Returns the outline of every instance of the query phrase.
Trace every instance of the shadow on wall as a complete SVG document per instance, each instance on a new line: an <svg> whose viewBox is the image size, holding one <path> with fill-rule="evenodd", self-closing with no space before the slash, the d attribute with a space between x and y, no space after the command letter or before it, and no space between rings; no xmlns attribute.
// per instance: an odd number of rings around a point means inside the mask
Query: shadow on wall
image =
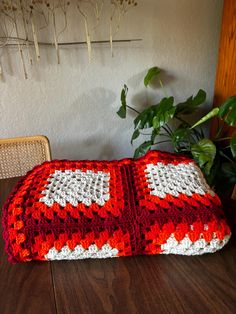
<svg viewBox="0 0 236 314"><path fill-rule="evenodd" d="M81 141L74 139L75 140L66 141L66 143L60 143L56 145L53 145L53 156L60 156L56 159L82 160L112 160L117 153L117 149L113 146L109 144L98 145L99 142L102 143L102 138L97 138L93 137L85 141ZM63 154L62 152L67 152Z"/></svg>
<svg viewBox="0 0 236 314"><path fill-rule="evenodd" d="M74 159L113 159L117 152L116 149L111 145L113 141L113 136L115 133L114 123L115 109L112 105L116 99L116 95L110 90L103 88L93 88L87 93L81 94L71 105L66 111L61 112L60 116L58 116L58 120L63 128L60 132L63 132L66 139L66 143L58 138L58 142L52 144L53 150L53 154L61 158Z"/></svg>
<svg viewBox="0 0 236 314"><path fill-rule="evenodd" d="M175 77L167 72L168 71L161 70L161 73L159 77L155 77L151 82L147 88L144 87L144 78L147 73L148 69L139 73L128 80L128 87L134 88L134 94L131 99L131 105L135 108L140 111L144 109L149 106L157 104L160 100L162 98L171 94L169 86L171 82L175 81ZM160 83L160 79L164 86L164 91L162 88ZM144 88L141 91L137 88L141 86L140 85Z"/></svg>

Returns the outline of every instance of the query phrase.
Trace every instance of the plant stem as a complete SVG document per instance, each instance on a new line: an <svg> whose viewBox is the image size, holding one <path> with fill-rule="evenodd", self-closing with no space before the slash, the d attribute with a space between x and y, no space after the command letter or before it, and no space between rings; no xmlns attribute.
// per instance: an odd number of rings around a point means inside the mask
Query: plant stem
<svg viewBox="0 0 236 314"><path fill-rule="evenodd" d="M169 132L168 128L167 128L164 126L161 127L171 136L172 136L173 132L170 130Z"/></svg>
<svg viewBox="0 0 236 314"><path fill-rule="evenodd" d="M132 107L127 105L126 106L126 107L135 112L138 114L140 114L140 112Z"/></svg>
<svg viewBox="0 0 236 314"><path fill-rule="evenodd" d="M166 124L166 128L171 132L172 135L173 133L173 132L171 128L168 124Z"/></svg>
<svg viewBox="0 0 236 314"><path fill-rule="evenodd" d="M167 141L162 141L152 144L155 145L156 145L164 143L171 142L170 140L165 140Z"/></svg>
<svg viewBox="0 0 236 314"><path fill-rule="evenodd" d="M232 138L230 137L226 137L224 138L216 138L215 141L219 141L228 140Z"/></svg>
<svg viewBox="0 0 236 314"><path fill-rule="evenodd" d="M191 125L180 117L179 116L175 116L175 118L181 122L186 124L186 125L190 126Z"/></svg>
<svg viewBox="0 0 236 314"><path fill-rule="evenodd" d="M217 138L215 139L219 138L220 134L221 134L225 124L224 121L223 121L222 125L219 127L215 138Z"/></svg>
<svg viewBox="0 0 236 314"><path fill-rule="evenodd" d="M159 83L161 87L166 98L168 97L168 96L164 87L163 83L161 79L159 79Z"/></svg>
<svg viewBox="0 0 236 314"><path fill-rule="evenodd" d="M225 154L221 151L219 151L219 154L225 158L232 163L234 163L234 161L232 160Z"/></svg>
<svg viewBox="0 0 236 314"><path fill-rule="evenodd" d="M158 135L160 136L169 137L170 135L169 134L159 133Z"/></svg>

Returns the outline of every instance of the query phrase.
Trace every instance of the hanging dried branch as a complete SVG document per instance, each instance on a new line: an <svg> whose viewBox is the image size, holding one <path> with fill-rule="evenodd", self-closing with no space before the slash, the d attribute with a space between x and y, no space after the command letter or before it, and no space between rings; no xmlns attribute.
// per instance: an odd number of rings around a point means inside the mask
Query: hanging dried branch
<svg viewBox="0 0 236 314"><path fill-rule="evenodd" d="M22 48L22 47L19 41L18 42L18 48L20 55L22 65L25 79L29 78L28 77L25 64L23 51ZM13 14L13 19L15 28L16 36L19 37L19 33L17 21L16 14L17 8L13 5L13 1L11 1L11 6Z"/></svg>
<svg viewBox="0 0 236 314"><path fill-rule="evenodd" d="M28 54L29 61L32 66L33 62L31 54L29 42L28 25L28 21L26 15L25 1L23 0L19 0L20 5L20 9L22 17L24 32L26 44L26 46Z"/></svg>
<svg viewBox="0 0 236 314"><path fill-rule="evenodd" d="M29 63L32 64L33 60L31 53L31 49L33 46L36 57L36 61L40 61L40 53L38 36L43 29L52 30L53 36L53 40L56 52L58 64L60 61L60 53L59 48L62 43L59 42L59 38L63 32L68 28L68 10L77 10L84 22L85 34L89 60L90 62L92 55L92 35L101 22L105 22L106 17L103 14L105 5L111 7L111 13L109 17L110 26L109 31L110 34L109 39L112 54L113 56L113 43L114 37L119 30L122 18L129 9L137 5L136 0L0 0L0 49L2 49L7 45L17 45L22 65L25 79L28 77L25 62L24 50L27 52ZM62 28L58 30L58 17L63 14L64 24ZM0 64L0 76L2 72L2 67ZM42 44L47 45L47 43Z"/></svg>
<svg viewBox="0 0 236 314"><path fill-rule="evenodd" d="M38 41L37 33L34 21L33 11L31 11L30 15L30 19L32 30L34 45L35 49L36 59L38 62L40 59L40 53Z"/></svg>
<svg viewBox="0 0 236 314"><path fill-rule="evenodd" d="M118 33L120 28L121 18L127 13L129 8L137 6L137 1L133 0L110 0L112 8L111 9L109 34L110 44L111 54L113 58L113 39L117 33ZM113 33L113 28L114 20L116 20L116 25L115 30Z"/></svg>
<svg viewBox="0 0 236 314"><path fill-rule="evenodd" d="M82 16L84 20L85 30L86 35L86 39L88 52L89 63L91 60L91 55L92 51L91 44L91 39L89 29L88 22L88 18L86 13L82 10L81 5L82 2L86 2L88 1L78 0L77 1L77 8L79 12Z"/></svg>
<svg viewBox="0 0 236 314"><path fill-rule="evenodd" d="M70 4L71 3L65 0L59 0L59 7L61 10L63 14L64 18L64 26L60 32L58 34L58 39L59 37L67 28L68 24L67 17L67 12Z"/></svg>

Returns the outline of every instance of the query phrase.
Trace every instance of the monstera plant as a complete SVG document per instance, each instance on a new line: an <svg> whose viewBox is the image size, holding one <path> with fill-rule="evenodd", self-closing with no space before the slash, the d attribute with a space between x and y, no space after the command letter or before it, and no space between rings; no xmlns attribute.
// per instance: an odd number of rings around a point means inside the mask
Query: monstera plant
<svg viewBox="0 0 236 314"><path fill-rule="evenodd" d="M236 95L229 98L220 106L211 110L193 125L190 124L190 115L192 120L194 115L205 102L206 98L206 92L200 89L195 96L190 96L186 101L179 103L175 103L174 97L165 95L157 104L151 105L140 111L133 107L127 104L128 87L125 84L121 92L121 105L117 113L122 119L126 118L128 109L135 112L136 116L134 120L134 131L131 140L132 145L136 139L140 137L144 138L143 142L135 150L134 157L139 157L143 155L152 148L157 148L162 143L169 143L172 147L174 152L188 155L196 161L202 170L209 184L217 190L222 191L231 187L236 183L236 165L235 161L236 155L236 134L230 137L223 137L225 124L234 128L236 124ZM147 89L154 77L158 82L163 90L164 88L161 78L161 71L157 66L149 69L144 79L144 84ZM209 138L204 132L201 126L207 121L214 118L218 125L216 134L213 138Z"/></svg>

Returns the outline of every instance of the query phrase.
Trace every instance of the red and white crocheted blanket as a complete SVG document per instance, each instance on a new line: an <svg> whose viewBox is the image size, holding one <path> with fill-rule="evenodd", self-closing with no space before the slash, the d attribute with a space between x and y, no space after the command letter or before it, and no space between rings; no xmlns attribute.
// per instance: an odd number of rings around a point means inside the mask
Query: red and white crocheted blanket
<svg viewBox="0 0 236 314"><path fill-rule="evenodd" d="M4 236L10 261L15 262L35 260L52 260L98 258L144 254L176 254L191 255L215 252L226 244L230 237L230 230L225 220L221 207L221 203L218 197L208 186L200 170L192 160L182 156L158 151L151 151L141 158L135 160L131 159L125 159L118 161L58 161L46 162L41 165L37 166L22 179L8 199L3 210L3 216Z"/></svg>

